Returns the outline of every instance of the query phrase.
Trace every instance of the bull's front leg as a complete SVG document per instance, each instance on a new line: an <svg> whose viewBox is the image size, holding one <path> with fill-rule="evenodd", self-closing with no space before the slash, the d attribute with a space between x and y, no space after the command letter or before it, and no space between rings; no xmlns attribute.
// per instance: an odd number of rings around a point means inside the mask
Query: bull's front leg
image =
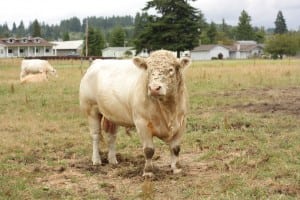
<svg viewBox="0 0 300 200"><path fill-rule="evenodd" d="M169 144L169 146L171 157L171 168L174 174L180 173L183 170L179 168L178 167L178 161L180 150L181 133L177 133L174 138L173 138Z"/></svg>
<svg viewBox="0 0 300 200"><path fill-rule="evenodd" d="M183 170L179 168L177 166L179 155L180 149L180 145L176 145L174 146L170 145L171 161L171 168L174 174L180 173Z"/></svg>
<svg viewBox="0 0 300 200"><path fill-rule="evenodd" d="M153 175L153 168L152 159L155 151L154 149L153 142L152 144L148 143L150 144L146 144L142 145L144 146L143 148L145 159L145 164L143 174L143 176L150 177L154 176ZM152 143L152 138L151 141Z"/></svg>
<svg viewBox="0 0 300 200"><path fill-rule="evenodd" d="M143 145L143 150L145 158L145 164L143 172L143 176L148 177L152 177L153 175L153 168L152 159L155 151L153 141L153 137L148 127L146 122L142 119L140 119L136 121L136 126L138 134L139 133L141 141L142 141Z"/></svg>

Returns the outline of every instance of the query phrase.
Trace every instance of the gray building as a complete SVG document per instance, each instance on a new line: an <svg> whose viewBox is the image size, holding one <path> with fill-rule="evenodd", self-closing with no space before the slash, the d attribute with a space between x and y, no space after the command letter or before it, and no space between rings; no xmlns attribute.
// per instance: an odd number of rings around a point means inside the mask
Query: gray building
<svg viewBox="0 0 300 200"><path fill-rule="evenodd" d="M53 48L53 54L56 56L73 56L82 55L83 43L85 41L81 40L75 40L71 41L54 41L50 42L54 45Z"/></svg>

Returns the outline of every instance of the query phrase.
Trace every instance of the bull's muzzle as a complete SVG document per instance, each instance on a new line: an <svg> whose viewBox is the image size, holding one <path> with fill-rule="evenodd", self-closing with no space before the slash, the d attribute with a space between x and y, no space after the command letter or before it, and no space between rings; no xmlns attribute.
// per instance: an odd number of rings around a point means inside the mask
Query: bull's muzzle
<svg viewBox="0 0 300 200"><path fill-rule="evenodd" d="M163 89L162 85L155 83L151 83L153 84L149 84L148 87L148 94L151 96L161 96L165 95L165 93Z"/></svg>

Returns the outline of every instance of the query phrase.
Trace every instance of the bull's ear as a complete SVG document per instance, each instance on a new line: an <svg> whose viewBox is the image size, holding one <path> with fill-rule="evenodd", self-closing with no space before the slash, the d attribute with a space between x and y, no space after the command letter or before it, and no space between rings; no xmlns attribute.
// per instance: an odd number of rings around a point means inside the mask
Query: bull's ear
<svg viewBox="0 0 300 200"><path fill-rule="evenodd" d="M138 67L143 69L147 69L147 65L144 59L139 57L134 57L133 59L133 63Z"/></svg>
<svg viewBox="0 0 300 200"><path fill-rule="evenodd" d="M182 58L180 58L179 63L180 61L180 66L183 68L187 68L191 63L191 62L190 58L184 57Z"/></svg>

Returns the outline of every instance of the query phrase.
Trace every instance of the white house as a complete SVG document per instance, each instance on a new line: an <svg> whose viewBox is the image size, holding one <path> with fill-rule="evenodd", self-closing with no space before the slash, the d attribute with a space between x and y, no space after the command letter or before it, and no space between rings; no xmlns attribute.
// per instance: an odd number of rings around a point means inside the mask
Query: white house
<svg viewBox="0 0 300 200"><path fill-rule="evenodd" d="M237 41L235 44L229 47L230 51L230 58L235 59L246 59L254 57L261 56L263 52L263 46L256 43L258 42L254 41Z"/></svg>
<svg viewBox="0 0 300 200"><path fill-rule="evenodd" d="M229 58L229 49L221 45L200 45L192 50L190 53L191 59L194 60L210 60L213 58L225 59Z"/></svg>
<svg viewBox="0 0 300 200"><path fill-rule="evenodd" d="M230 46L216 45L201 45L195 48L191 51L191 56L192 60L211 60L212 58L225 59L246 59L254 57L261 56L263 53L263 45L258 44L254 41L237 41L236 43Z"/></svg>
<svg viewBox="0 0 300 200"><path fill-rule="evenodd" d="M54 41L50 43L54 44L53 49L53 54L56 56L75 56L80 55L82 54L83 42L85 41L81 40L75 40L71 41Z"/></svg>
<svg viewBox="0 0 300 200"><path fill-rule="evenodd" d="M1 38L0 41L0 58L17 57L22 57L47 56L51 56L53 55L52 51L53 45L44 39L39 37L25 37L19 38L11 37L9 38Z"/></svg>
<svg viewBox="0 0 300 200"><path fill-rule="evenodd" d="M133 47L108 47L102 50L102 56L105 57L114 57L119 58L126 57L128 52L133 56L136 54L136 49L135 51Z"/></svg>

